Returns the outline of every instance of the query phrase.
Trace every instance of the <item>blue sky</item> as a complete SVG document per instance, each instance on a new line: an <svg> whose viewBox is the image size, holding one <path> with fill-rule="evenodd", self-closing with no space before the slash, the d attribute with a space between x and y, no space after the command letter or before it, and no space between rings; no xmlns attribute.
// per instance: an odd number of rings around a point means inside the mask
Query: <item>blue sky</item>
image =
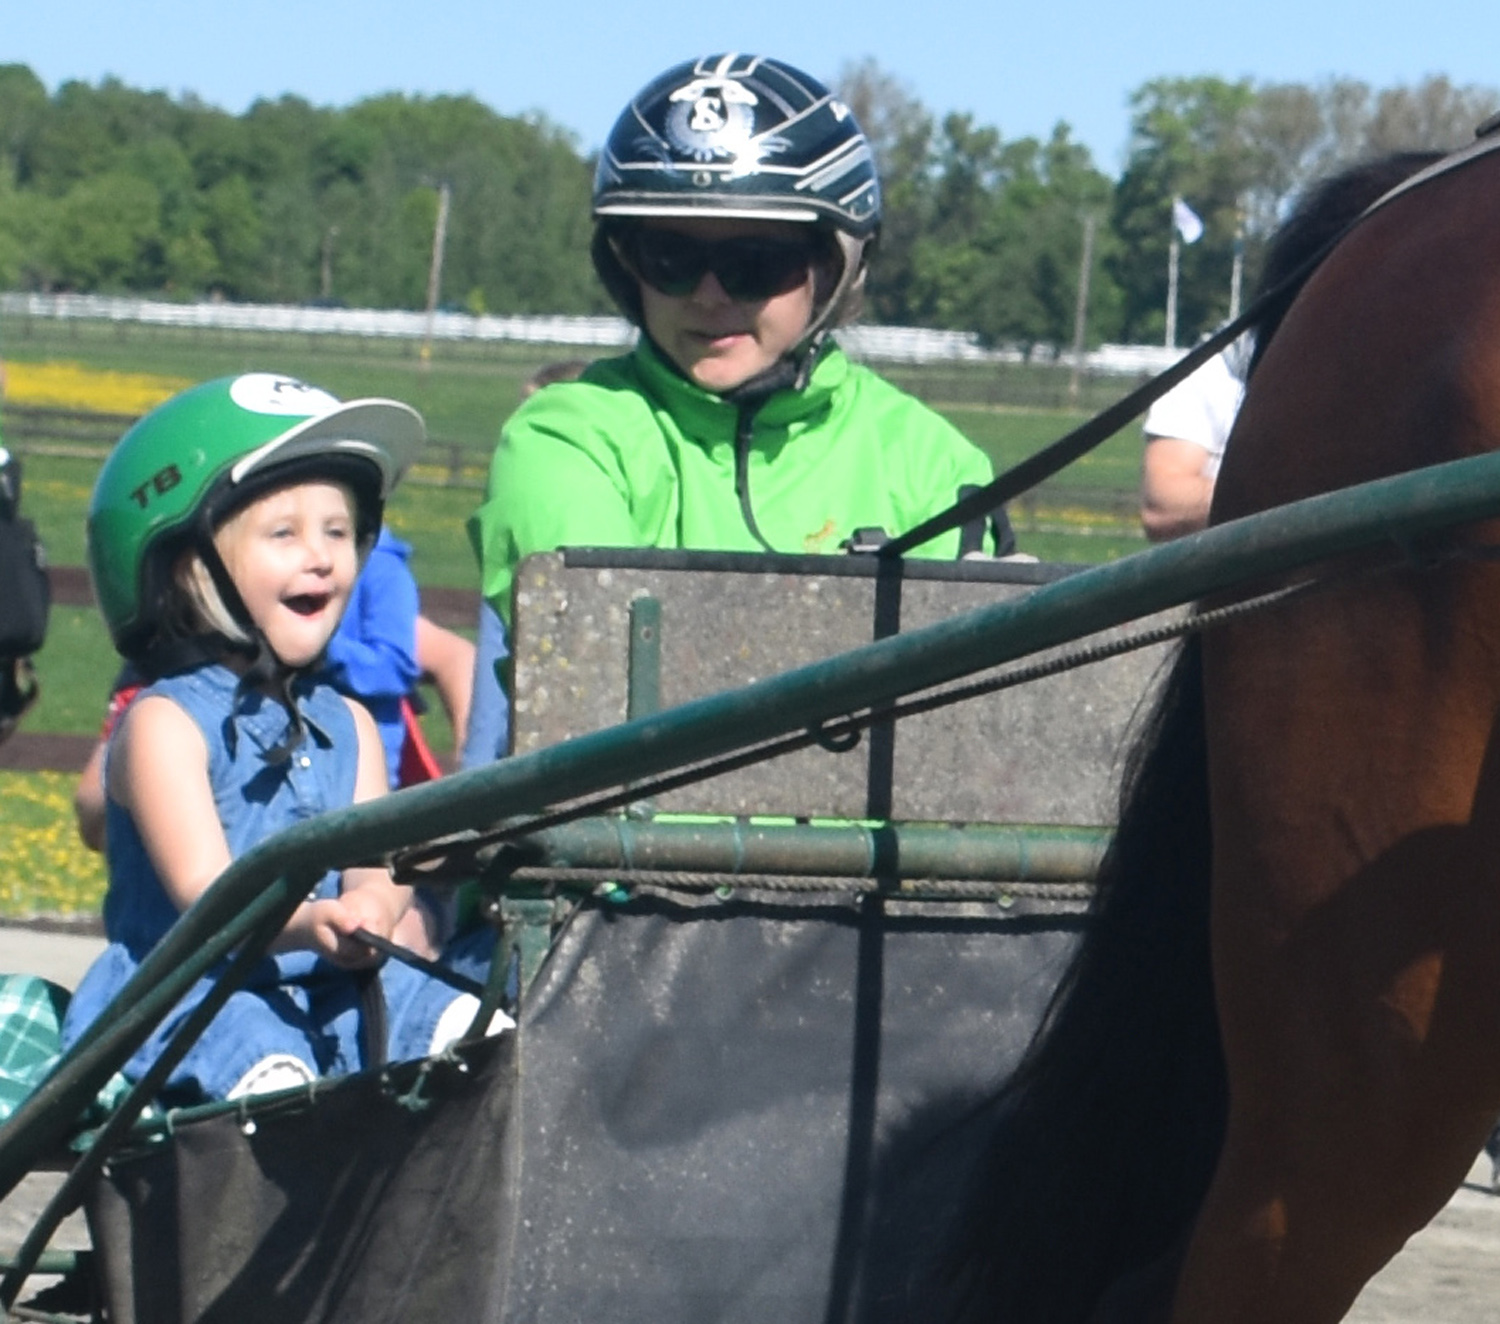
<svg viewBox="0 0 1500 1324"><path fill-rule="evenodd" d="M1500 86L1500 12L1471 0L1428 6L1408 0L1272 0L1222 6L1181 0L1127 4L1114 0L872 0L767 0L735 6L578 0L267 0L9 0L0 19L0 61L27 63L51 89L71 77L93 82L112 73L133 87L189 92L237 114L257 98L296 93L317 104L342 105L378 92L469 93L507 115L538 110L576 134L582 149L597 147L629 94L660 70L688 56L729 49L775 54L829 81L848 62L871 56L934 112L968 111L1009 138L1047 134L1064 119L1106 172L1118 173L1128 140L1128 93L1153 77L1199 75L1316 83L1334 75L1358 78L1379 89L1443 73L1459 85Z"/></svg>

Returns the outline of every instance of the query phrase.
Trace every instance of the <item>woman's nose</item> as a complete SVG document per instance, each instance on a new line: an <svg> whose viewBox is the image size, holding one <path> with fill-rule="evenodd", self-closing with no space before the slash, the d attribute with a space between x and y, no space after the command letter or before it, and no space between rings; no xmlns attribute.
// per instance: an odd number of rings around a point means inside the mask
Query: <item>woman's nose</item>
<svg viewBox="0 0 1500 1324"><path fill-rule="evenodd" d="M716 274L711 269L706 271L689 297L693 302L703 305L710 306L734 301L730 295L725 291Z"/></svg>

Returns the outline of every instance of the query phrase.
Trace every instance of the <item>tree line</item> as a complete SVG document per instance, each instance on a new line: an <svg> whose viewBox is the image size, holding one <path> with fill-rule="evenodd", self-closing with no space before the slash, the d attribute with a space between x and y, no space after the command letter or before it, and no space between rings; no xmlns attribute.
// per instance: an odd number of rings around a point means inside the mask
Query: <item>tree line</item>
<svg viewBox="0 0 1500 1324"><path fill-rule="evenodd" d="M259 101L236 116L189 96L133 89L116 80L64 83L52 94L25 64L0 65L0 286L13 289L124 292L179 298L410 308L425 307L438 212L446 199L440 303L478 313L592 313L610 309L587 260L592 162L571 133L541 117L504 117L471 96L380 95L344 108L316 107L293 95ZM895 76L869 60L848 64L833 81L873 140L885 189L885 223L868 293L868 316L879 322L976 331L987 344L1071 345L1082 309L1085 341L1160 342L1164 334L1173 197L1181 197L1204 222L1202 238L1181 248L1177 339L1183 344L1227 316L1235 271L1253 283L1266 239L1300 189L1329 170L1387 150L1460 147L1500 105L1500 92L1433 79L1383 90L1346 78L1308 86L1203 77L1151 79L1131 94L1127 158L1118 179L1107 175L1061 121L1047 138L1012 138L962 112L933 113Z"/></svg>

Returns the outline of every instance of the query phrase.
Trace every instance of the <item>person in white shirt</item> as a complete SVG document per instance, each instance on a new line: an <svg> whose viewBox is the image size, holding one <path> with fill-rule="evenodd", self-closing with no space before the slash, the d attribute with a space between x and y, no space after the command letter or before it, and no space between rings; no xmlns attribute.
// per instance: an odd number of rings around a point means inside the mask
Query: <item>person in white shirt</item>
<svg viewBox="0 0 1500 1324"><path fill-rule="evenodd" d="M1159 399L1149 409L1143 423L1146 444L1142 458L1141 519L1147 538L1154 543L1186 535L1206 527L1213 490L1227 440L1245 392L1244 378L1254 340L1247 334L1213 357Z"/></svg>
<svg viewBox="0 0 1500 1324"><path fill-rule="evenodd" d="M1206 527L1220 462L1257 355L1256 342L1267 346L1301 285L1289 279L1378 199L1441 158L1439 152L1406 150L1358 162L1311 184L1270 240L1253 302L1264 306L1253 327L1157 401L1146 414L1140 513L1146 536L1154 543L1182 536Z"/></svg>

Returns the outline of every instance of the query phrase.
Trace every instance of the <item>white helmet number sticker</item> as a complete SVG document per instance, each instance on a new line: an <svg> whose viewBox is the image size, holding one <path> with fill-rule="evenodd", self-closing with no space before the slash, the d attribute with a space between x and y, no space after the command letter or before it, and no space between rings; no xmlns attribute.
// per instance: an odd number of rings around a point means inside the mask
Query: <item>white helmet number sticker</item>
<svg viewBox="0 0 1500 1324"><path fill-rule="evenodd" d="M230 386L231 399L242 409L260 414L304 417L331 412L339 407L339 401L326 391L290 377L267 373L250 373L239 376Z"/></svg>

